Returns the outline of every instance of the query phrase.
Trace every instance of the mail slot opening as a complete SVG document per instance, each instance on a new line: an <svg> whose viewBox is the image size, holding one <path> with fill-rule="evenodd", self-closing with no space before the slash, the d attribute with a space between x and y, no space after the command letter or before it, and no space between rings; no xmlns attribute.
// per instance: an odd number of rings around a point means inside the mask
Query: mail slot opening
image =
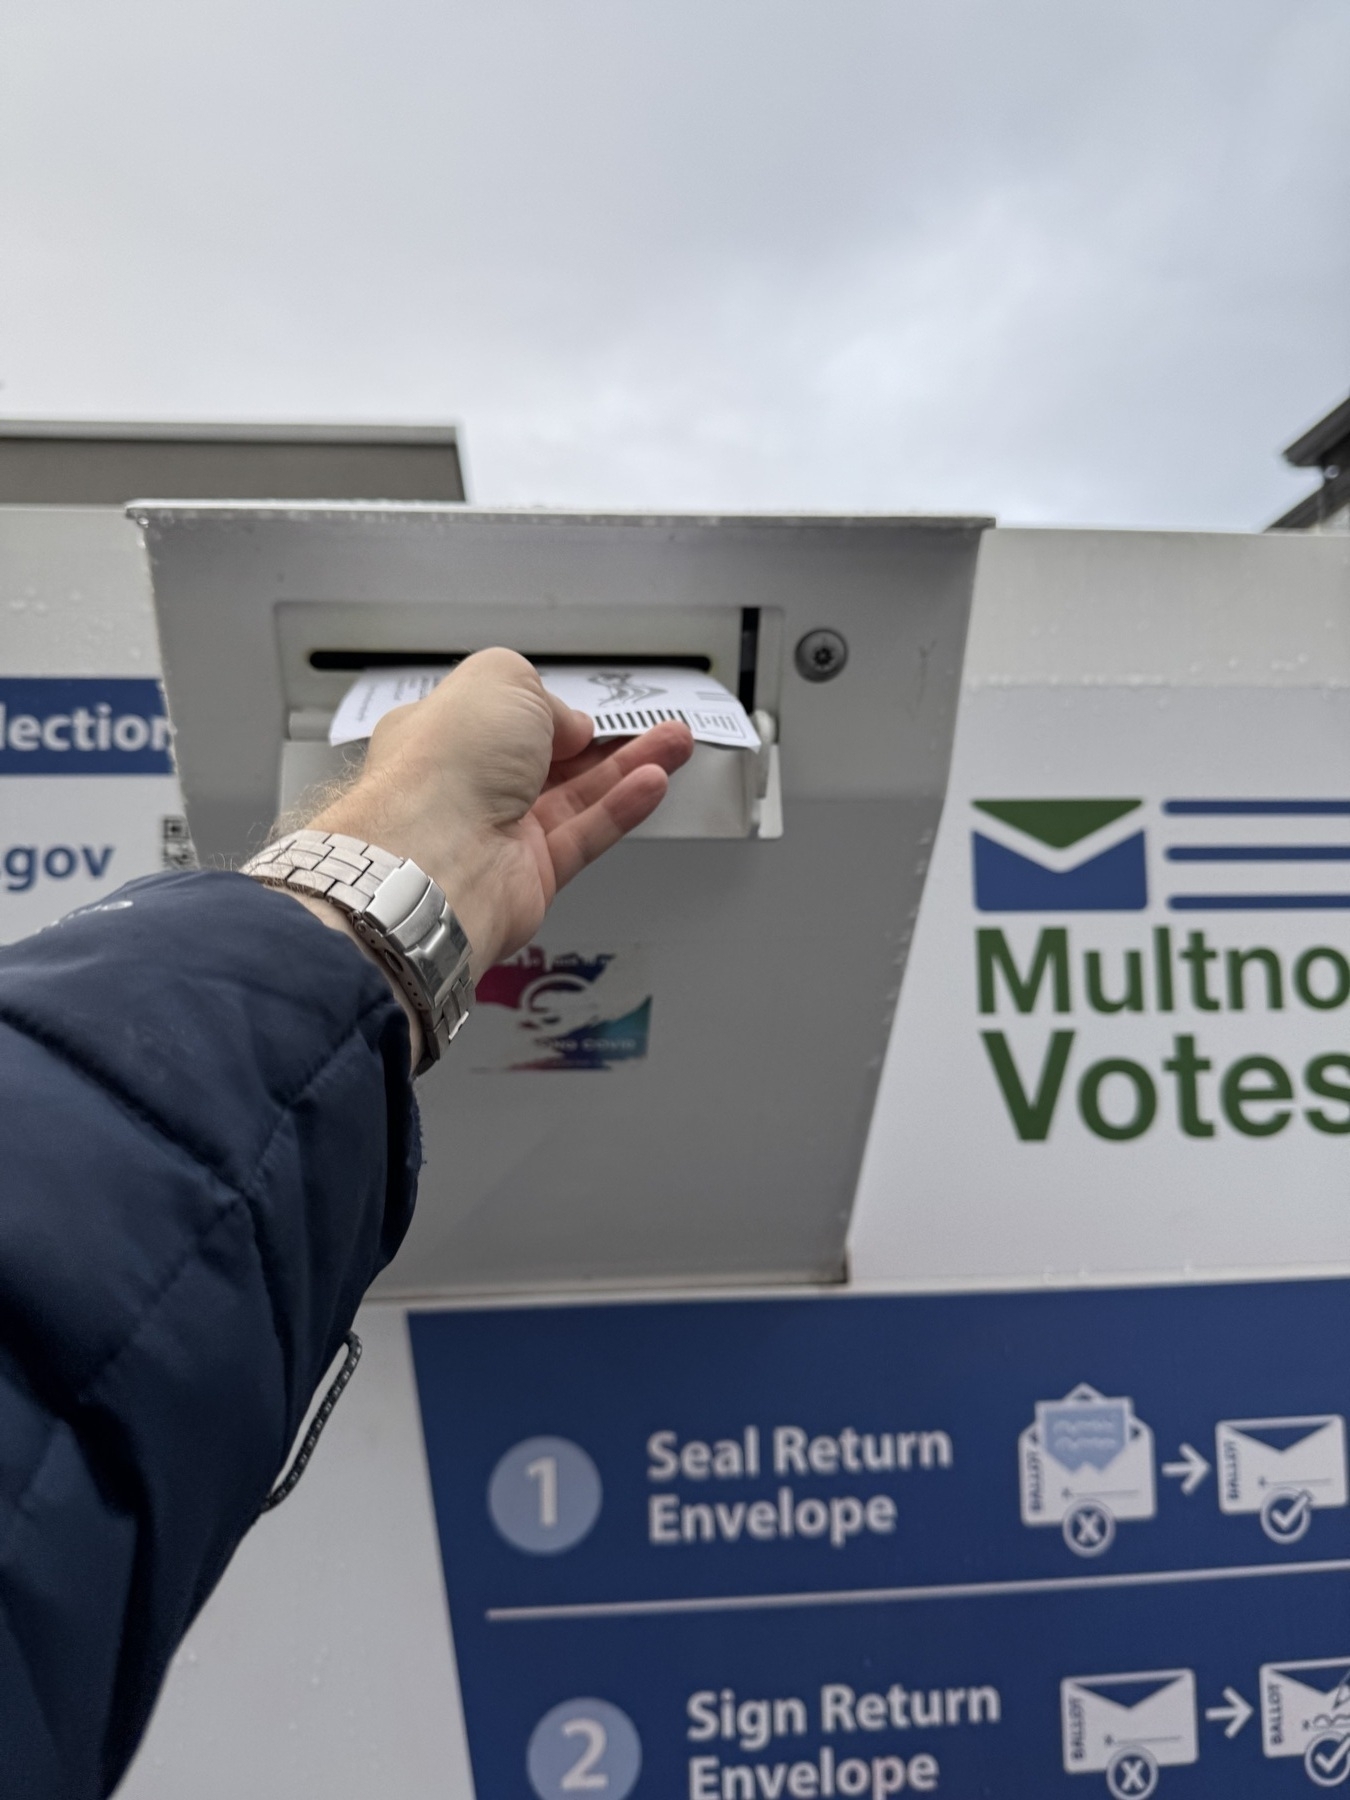
<svg viewBox="0 0 1350 1800"><path fill-rule="evenodd" d="M308 663L314 670L358 673L368 669L403 667L438 667L454 665L472 652L464 649L414 650L320 649L309 652ZM679 667L706 673L712 669L712 659L705 655L675 654L626 654L617 659L608 653L592 652L535 652L522 649L521 654L534 664L548 663L557 666L583 666L618 659L626 667Z"/></svg>
<svg viewBox="0 0 1350 1800"><path fill-rule="evenodd" d="M511 606L474 609L469 631L459 608L440 622L448 641L433 649L406 612L392 639L374 643L367 636L370 609L303 603L279 608L284 660L291 671L288 682L292 705L310 706L323 698L333 705L341 689L326 689L321 678L383 669L450 666L488 643L501 642L517 649L532 662L560 667L605 665L633 669L674 668L715 675L750 713L758 706L776 710L776 679L762 692L761 665L765 630L762 607L747 606L720 613L678 613L672 629L651 630L649 615L625 612L617 617L592 610L582 624L571 611L565 633L551 629L540 643L538 611ZM391 606L382 610L382 622L388 627L396 613ZM642 637L634 644L634 621L643 621ZM559 636L571 640L554 645L547 640ZM408 649L398 646L399 636L411 641ZM777 667L771 645L769 669Z"/></svg>

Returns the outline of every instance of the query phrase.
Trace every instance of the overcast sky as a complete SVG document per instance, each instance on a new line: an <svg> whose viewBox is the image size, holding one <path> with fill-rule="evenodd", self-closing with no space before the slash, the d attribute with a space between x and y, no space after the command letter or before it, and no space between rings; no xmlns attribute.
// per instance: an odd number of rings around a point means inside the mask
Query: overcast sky
<svg viewBox="0 0 1350 1800"><path fill-rule="evenodd" d="M0 25L0 411L20 416L347 419L461 423L473 498L490 502L991 511L1005 520L1248 527L1262 524L1312 485L1280 464L1278 449L1350 390L1350 3L1339 0L476 0L4 0Z"/></svg>

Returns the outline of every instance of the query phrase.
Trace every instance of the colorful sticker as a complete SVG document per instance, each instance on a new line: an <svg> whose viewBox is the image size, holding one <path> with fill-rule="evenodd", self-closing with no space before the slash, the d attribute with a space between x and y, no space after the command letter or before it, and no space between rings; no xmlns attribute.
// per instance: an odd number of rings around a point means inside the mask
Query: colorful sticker
<svg viewBox="0 0 1350 1800"><path fill-rule="evenodd" d="M509 961L492 967L477 983L473 1039L475 1068L480 1071L606 1070L646 1058L652 1005L643 956L634 950L588 954L552 952L534 943Z"/></svg>

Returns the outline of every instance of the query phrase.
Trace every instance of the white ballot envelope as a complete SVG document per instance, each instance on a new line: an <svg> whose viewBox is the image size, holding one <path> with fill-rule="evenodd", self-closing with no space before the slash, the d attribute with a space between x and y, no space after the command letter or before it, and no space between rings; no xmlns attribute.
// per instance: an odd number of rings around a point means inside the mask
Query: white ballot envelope
<svg viewBox="0 0 1350 1800"><path fill-rule="evenodd" d="M1312 1742L1329 1735L1350 1737L1350 1657L1263 1665L1258 1673L1264 1754L1271 1758L1304 1756Z"/></svg>
<svg viewBox="0 0 1350 1800"><path fill-rule="evenodd" d="M755 752L762 742L740 701L710 674L677 666L557 665L541 663L537 668L542 683L552 694L594 718L596 742L638 735L663 721L686 723L696 741ZM365 671L355 680L334 713L328 740L333 747L368 738L381 718L396 707L424 699L449 671L449 667L416 666Z"/></svg>
<svg viewBox="0 0 1350 1800"><path fill-rule="evenodd" d="M1069 1773L1102 1773L1127 1750L1145 1751L1159 1767L1196 1763L1199 1755L1196 1686L1193 1670L1181 1670L1066 1678L1061 1684L1062 1733L1064 1769Z"/></svg>
<svg viewBox="0 0 1350 1800"><path fill-rule="evenodd" d="M1260 1513L1273 1492L1305 1493L1310 1508L1344 1507L1348 1501L1345 1421L1339 1414L1298 1417L1220 1421L1216 1427L1216 1461L1219 1474L1219 1504L1225 1514Z"/></svg>
<svg viewBox="0 0 1350 1800"><path fill-rule="evenodd" d="M1059 1524L1085 1502L1097 1503L1114 1519L1147 1519L1156 1512L1153 1434L1134 1414L1130 1398L1104 1396L1088 1384L1079 1384L1061 1400L1037 1402L1035 1421L1019 1438L1021 1517L1028 1526Z"/></svg>

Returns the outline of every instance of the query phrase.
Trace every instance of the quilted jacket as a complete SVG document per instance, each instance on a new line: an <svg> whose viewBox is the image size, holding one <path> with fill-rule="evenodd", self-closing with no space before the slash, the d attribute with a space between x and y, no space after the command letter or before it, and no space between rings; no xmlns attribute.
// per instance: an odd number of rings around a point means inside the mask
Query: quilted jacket
<svg viewBox="0 0 1350 1800"><path fill-rule="evenodd" d="M112 1791L139 1741L173 1650L257 1516L368 1283L397 1249L411 1218L419 1153L406 1020L381 974L352 944L289 899L234 873L200 872L147 878L0 953L0 1794L34 1800L93 1800Z"/></svg>

